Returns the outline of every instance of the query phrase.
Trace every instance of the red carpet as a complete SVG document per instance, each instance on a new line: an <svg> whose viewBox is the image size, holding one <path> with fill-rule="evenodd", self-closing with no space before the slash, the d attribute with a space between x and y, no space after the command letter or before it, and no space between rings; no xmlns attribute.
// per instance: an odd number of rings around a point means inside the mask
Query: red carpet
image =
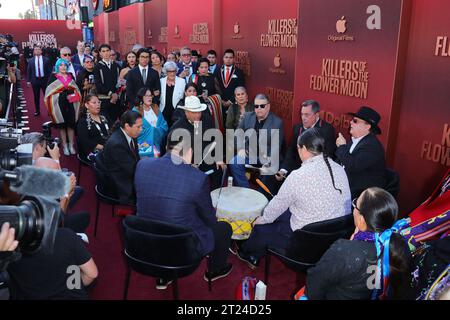
<svg viewBox="0 0 450 320"><path fill-rule="evenodd" d="M119 235L119 229L120 217L112 218L111 207L107 205L101 205L99 223L96 239L93 235L96 203L94 188L96 178L90 168L83 167L80 176L81 181L80 185L86 190L83 197L72 211L73 212L84 210L91 212L91 223L87 232L90 242L88 247L99 269L98 282L91 292L91 298L95 300L116 299L122 299L125 275L125 263L122 257L122 246ZM248 268L246 264L230 254L230 261L233 265L233 272L227 277L213 282L211 292L208 291L207 283L202 279L206 264L205 260L193 275L179 279L179 291L180 299L195 300L234 300L236 287L245 276L252 276L264 280L264 260L261 261L261 265L255 272ZM287 300L295 287L296 274L285 267L276 259L272 259L270 278L270 283L267 290L267 298L271 300ZM161 300L172 299L172 290L171 286L166 290L156 290L155 285L155 279L132 273L129 289L128 299L153 300ZM24 90L30 122L30 131L41 131L41 124L49 120L42 99L41 106L42 114L38 117L33 117L34 109L32 88L27 88L25 82L21 82ZM61 156L61 166L77 174L78 162L76 156ZM58 133L54 129L53 136L57 137Z"/></svg>

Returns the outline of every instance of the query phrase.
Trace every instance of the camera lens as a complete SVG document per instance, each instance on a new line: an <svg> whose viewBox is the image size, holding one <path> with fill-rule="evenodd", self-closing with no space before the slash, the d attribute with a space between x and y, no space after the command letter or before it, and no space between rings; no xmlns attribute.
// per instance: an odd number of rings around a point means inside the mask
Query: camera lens
<svg viewBox="0 0 450 320"><path fill-rule="evenodd" d="M20 249L25 252L32 252L40 246L44 233L44 218L42 213L38 206L33 202L29 200L25 200L17 206L0 206L0 226L9 221L11 227L15 229L15 235L17 241L18 239Z"/></svg>

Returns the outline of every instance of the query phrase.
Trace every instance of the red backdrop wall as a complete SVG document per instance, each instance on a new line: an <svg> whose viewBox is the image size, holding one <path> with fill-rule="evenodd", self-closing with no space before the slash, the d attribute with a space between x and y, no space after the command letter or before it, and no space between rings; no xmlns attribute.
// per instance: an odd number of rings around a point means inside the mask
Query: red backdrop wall
<svg viewBox="0 0 450 320"><path fill-rule="evenodd" d="M403 88L403 94L395 150L392 154L394 158L394 166L401 174L401 191L399 200L403 208L408 212L424 201L450 165L450 129L444 132L445 127L450 125L450 93L449 89L450 59L448 52L448 44L442 48L438 46L438 56L435 55L438 36L450 37L450 21L447 14L450 10L450 3L444 0L434 1L417 0L413 2L408 52L406 63L405 84ZM442 46L444 41L439 41Z"/></svg>
<svg viewBox="0 0 450 320"><path fill-rule="evenodd" d="M381 10L382 18L381 30L369 30L366 23L369 16L366 12L368 7L375 1L365 0L344 0L336 2L309 0L300 0L299 13L300 26L299 43L296 69L294 118L298 121L301 100L314 99L320 102L323 110L327 113L324 117L334 124L337 129L348 137L348 122L342 121L342 115L348 112L353 112L363 105L371 106L379 112L382 118L380 125L383 132L381 140L386 143L391 125L397 125L390 122L393 111L394 84L396 75L399 50L399 38L402 8L404 1L394 0L376 1ZM367 94L357 94L350 96L351 90L345 91L340 78L336 76L334 66L344 60L353 63L358 64L358 71L364 71L361 63L365 64L365 72L368 72L368 81L357 81L362 85L367 85ZM340 92L336 94L326 89L319 90L321 79L338 81ZM347 31L343 33L337 33L337 23L345 15ZM353 41L330 41L330 36L343 36L353 37Z"/></svg>
<svg viewBox="0 0 450 320"><path fill-rule="evenodd" d="M0 29L2 34L9 33L14 37L14 41L18 43L20 49L22 49L22 43L29 41L29 35L54 35L58 45L76 47L77 41L82 39L82 34L81 29L77 29L77 25L67 24L66 21L29 20L2 19L0 22Z"/></svg>
<svg viewBox="0 0 450 320"><path fill-rule="evenodd" d="M272 111L283 119L287 135L291 134L291 120L294 91L296 49L282 47L281 41L270 46L262 46L261 37L269 33L269 21L278 20L297 19L298 5L298 0L277 1L273 0L249 0L245 2L246 7L242 8L242 0L228 0L222 2L222 45L224 49L231 48L238 52L237 57L243 69L247 72L247 85L251 98L258 92L265 92L270 95ZM279 57L279 67L274 66L275 58ZM272 33L280 32L274 28Z"/></svg>
<svg viewBox="0 0 450 320"><path fill-rule="evenodd" d="M167 5L168 15L167 20L168 24L168 50L178 49L187 45L193 49L195 49L204 54L211 48L215 48L220 49L221 33L221 0L211 0L207 1L199 0L191 0L187 6L184 1L174 0L167 0ZM194 34L193 28L194 24L207 24L208 43L194 43L190 40L190 36Z"/></svg>
<svg viewBox="0 0 450 320"><path fill-rule="evenodd" d="M144 4L145 16L145 45L154 47L164 54L168 53L167 52L167 0L153 0Z"/></svg>

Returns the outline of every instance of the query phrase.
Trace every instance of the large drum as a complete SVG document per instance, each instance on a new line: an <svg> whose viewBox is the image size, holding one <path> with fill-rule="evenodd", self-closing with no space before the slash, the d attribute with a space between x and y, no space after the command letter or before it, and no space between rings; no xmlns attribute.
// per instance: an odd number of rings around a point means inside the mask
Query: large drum
<svg viewBox="0 0 450 320"><path fill-rule="evenodd" d="M232 226L233 232L232 239L239 240L246 240L250 235L252 228L251 224L256 218L260 216L268 201L264 195L259 192L252 189L237 187L224 187L221 192L219 202L218 200L220 189L217 189L211 192L213 206L217 209L216 215L219 221L226 221Z"/></svg>

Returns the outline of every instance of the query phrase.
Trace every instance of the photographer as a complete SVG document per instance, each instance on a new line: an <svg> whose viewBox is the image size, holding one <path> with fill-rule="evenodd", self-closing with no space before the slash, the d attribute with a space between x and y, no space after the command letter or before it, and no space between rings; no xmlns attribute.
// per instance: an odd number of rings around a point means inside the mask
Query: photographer
<svg viewBox="0 0 450 320"><path fill-rule="evenodd" d="M70 176L71 184L71 188L67 195L61 198L60 199L60 207L63 214L61 217L63 226L69 228L78 233L85 233L90 221L90 216L88 212L69 213L69 208L71 208L76 201L82 196L83 192L82 188L76 186L76 176L72 173L68 172L67 174ZM36 160L35 165L37 167L44 168L61 171L59 163L49 158L41 157Z"/></svg>
<svg viewBox="0 0 450 320"><path fill-rule="evenodd" d="M33 163L39 158L45 156L48 151L49 157L59 163L60 155L60 151L58 146L55 142L52 146L47 146L47 142L45 138L44 134L37 132L32 132L22 136L20 142L22 144L26 144L31 143L32 145L33 151L32 155Z"/></svg>
<svg viewBox="0 0 450 320"><path fill-rule="evenodd" d="M36 161L40 158L46 156L47 152L51 159L59 166L55 169L61 170L59 163L60 155L60 151L58 146L56 142L53 143L52 146L48 146L46 138L44 134L37 132L32 132L22 136L20 142L22 144L32 144L33 149L32 154L33 164L36 165ZM70 199L68 206L72 208L79 199L80 199L84 192L80 186L76 186L74 191L74 195Z"/></svg>

